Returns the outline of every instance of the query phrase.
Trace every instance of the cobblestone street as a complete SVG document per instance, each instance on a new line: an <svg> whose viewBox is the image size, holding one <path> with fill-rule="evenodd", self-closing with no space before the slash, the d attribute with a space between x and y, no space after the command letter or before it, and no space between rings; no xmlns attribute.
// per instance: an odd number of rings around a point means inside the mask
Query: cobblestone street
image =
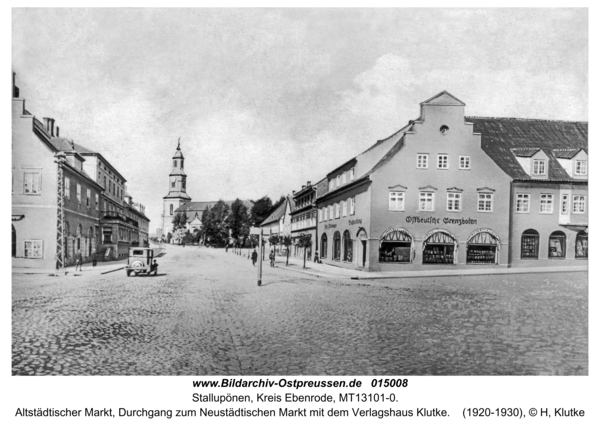
<svg viewBox="0 0 600 427"><path fill-rule="evenodd" d="M159 277L126 277L124 270L104 275L85 273L80 276L55 277L19 274L13 276L13 338L12 371L14 375L427 375L586 375L588 371L588 290L586 273L366 280L360 281L318 278L264 264L263 287L256 287L256 269L247 258L219 249L167 247L165 256L159 258Z"/></svg>

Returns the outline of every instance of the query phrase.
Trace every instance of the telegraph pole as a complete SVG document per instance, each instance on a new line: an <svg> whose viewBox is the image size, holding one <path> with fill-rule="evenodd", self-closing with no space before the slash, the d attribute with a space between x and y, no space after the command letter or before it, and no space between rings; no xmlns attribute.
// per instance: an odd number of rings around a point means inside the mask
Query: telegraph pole
<svg viewBox="0 0 600 427"><path fill-rule="evenodd" d="M257 280L258 286L261 286L262 280L262 267L263 257L259 256L258 275ZM263 246L262 241L263 243L263 231L261 227L259 237L259 253L262 253Z"/></svg>

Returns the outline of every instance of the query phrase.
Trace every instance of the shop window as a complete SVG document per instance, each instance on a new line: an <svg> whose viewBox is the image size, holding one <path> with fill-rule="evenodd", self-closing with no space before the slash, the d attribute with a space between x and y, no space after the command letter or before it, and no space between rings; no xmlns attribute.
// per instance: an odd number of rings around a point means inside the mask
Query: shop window
<svg viewBox="0 0 600 427"><path fill-rule="evenodd" d="M419 197L419 211L434 211L434 193L428 192L420 192Z"/></svg>
<svg viewBox="0 0 600 427"><path fill-rule="evenodd" d="M588 259L588 234L584 231L579 231L576 237L575 258L579 258L579 259L583 258Z"/></svg>
<svg viewBox="0 0 600 427"><path fill-rule="evenodd" d="M575 166L575 175L587 175L587 161L576 161Z"/></svg>
<svg viewBox="0 0 600 427"><path fill-rule="evenodd" d="M24 258L34 258L38 259L43 258L43 240L24 240Z"/></svg>
<svg viewBox="0 0 600 427"><path fill-rule="evenodd" d="M560 231L555 231L550 235L549 240L549 252L548 254L549 258L564 258L566 250L566 236L564 232Z"/></svg>
<svg viewBox="0 0 600 427"><path fill-rule="evenodd" d="M493 210L493 194L487 193L478 193L478 206L477 208L478 212L492 212Z"/></svg>
<svg viewBox="0 0 600 427"><path fill-rule="evenodd" d="M392 211L404 211L405 207L405 193L403 192L398 192L390 191L389 194L389 210Z"/></svg>
<svg viewBox="0 0 600 427"><path fill-rule="evenodd" d="M539 249L539 234L535 229L529 229L523 232L521 240L521 259L538 259Z"/></svg>
<svg viewBox="0 0 600 427"><path fill-rule="evenodd" d="M351 198L350 199L350 215L354 215L355 213L355 198L353 197Z"/></svg>
<svg viewBox="0 0 600 427"><path fill-rule="evenodd" d="M321 258L327 258L327 246L328 248L327 235L324 233L323 233L321 239Z"/></svg>
<svg viewBox="0 0 600 427"><path fill-rule="evenodd" d="M497 255L500 242L496 235L489 231L478 231L467 240L467 258L466 262L470 264L493 264L497 263Z"/></svg>
<svg viewBox="0 0 600 427"><path fill-rule="evenodd" d="M65 197L66 199L70 199L70 178L66 177L64 179L64 191Z"/></svg>
<svg viewBox="0 0 600 427"><path fill-rule="evenodd" d="M402 228L392 228L385 231L380 239L379 262L384 263L394 262L395 263L408 263L412 262L413 244L413 238L407 230Z"/></svg>
<svg viewBox="0 0 600 427"><path fill-rule="evenodd" d="M350 236L349 230L345 230L343 235L344 255L343 260L348 262L352 262L353 256L353 241Z"/></svg>
<svg viewBox="0 0 600 427"><path fill-rule="evenodd" d="M417 157L417 168L420 169L427 169L428 167L428 154L418 154Z"/></svg>
<svg viewBox="0 0 600 427"><path fill-rule="evenodd" d="M562 194L561 197L561 215L568 215L569 211L569 194Z"/></svg>
<svg viewBox="0 0 600 427"><path fill-rule="evenodd" d="M423 252L423 264L454 264L456 257L456 241L448 232L442 231L437 231L432 233L427 238L426 236Z"/></svg>
<svg viewBox="0 0 600 427"><path fill-rule="evenodd" d="M584 196L573 196L573 213L576 214L581 214L585 213L585 209L586 197Z"/></svg>
<svg viewBox="0 0 600 427"><path fill-rule="evenodd" d="M451 192L447 193L447 211L461 212L462 198L462 194L460 193L456 193Z"/></svg>
<svg viewBox="0 0 600 427"><path fill-rule="evenodd" d="M341 252L341 236L339 231L334 232L333 243L333 260L339 261L340 260Z"/></svg>
<svg viewBox="0 0 600 427"><path fill-rule="evenodd" d="M542 194L540 197L540 213L549 214L553 213L553 195L551 194Z"/></svg>
<svg viewBox="0 0 600 427"><path fill-rule="evenodd" d="M546 161L544 160L534 160L533 163L533 175L545 175L546 173Z"/></svg>
<svg viewBox="0 0 600 427"><path fill-rule="evenodd" d="M24 172L24 194L41 194L41 172Z"/></svg>
<svg viewBox="0 0 600 427"><path fill-rule="evenodd" d="M449 167L449 156L445 154L441 154L437 156L437 168L440 169L448 169Z"/></svg>
<svg viewBox="0 0 600 427"><path fill-rule="evenodd" d="M459 159L459 169L464 169L462 170L470 169L470 156L460 156Z"/></svg>
<svg viewBox="0 0 600 427"><path fill-rule="evenodd" d="M516 197L516 212L521 213L529 213L530 198L530 194L517 194Z"/></svg>

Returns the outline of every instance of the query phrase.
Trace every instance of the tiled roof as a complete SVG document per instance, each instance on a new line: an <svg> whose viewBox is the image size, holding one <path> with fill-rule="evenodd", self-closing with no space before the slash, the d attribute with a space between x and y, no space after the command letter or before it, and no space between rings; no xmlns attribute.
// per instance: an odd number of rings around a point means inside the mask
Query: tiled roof
<svg viewBox="0 0 600 427"><path fill-rule="evenodd" d="M260 225L264 225L278 221L279 221L284 214L286 209L287 204L287 200L286 200L278 206ZM290 198L285 198L288 199Z"/></svg>
<svg viewBox="0 0 600 427"><path fill-rule="evenodd" d="M520 157L531 157L535 154L540 151L540 148L512 148L511 150L514 154L515 156Z"/></svg>
<svg viewBox="0 0 600 427"><path fill-rule="evenodd" d="M73 141L60 137L51 137L50 140L52 144L56 149L58 151L76 151L80 153L81 151L77 149L74 145Z"/></svg>
<svg viewBox="0 0 600 427"><path fill-rule="evenodd" d="M554 152L553 153L556 158L565 159L571 159L577 155L582 149L556 149L552 151Z"/></svg>
<svg viewBox="0 0 600 427"><path fill-rule="evenodd" d="M549 169L548 179L566 180L570 178L566 171L562 168L556 159L553 150L560 149L587 149L588 141L588 122L577 122L508 118L478 117L465 117L466 122L473 123L473 131L481 134L482 148L504 172L515 179L530 179L520 165L511 149L537 148L542 149L549 158Z"/></svg>

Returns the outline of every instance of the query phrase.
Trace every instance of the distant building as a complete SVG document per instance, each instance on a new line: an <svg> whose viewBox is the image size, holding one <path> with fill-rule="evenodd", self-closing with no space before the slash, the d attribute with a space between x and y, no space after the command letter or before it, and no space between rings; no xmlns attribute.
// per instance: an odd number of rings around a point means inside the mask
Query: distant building
<svg viewBox="0 0 600 427"><path fill-rule="evenodd" d="M317 240L316 228L317 224L317 214L316 203L317 185L312 185L310 181L307 184L302 186L302 189L293 193L292 198L294 202L294 208L291 212L291 236L295 239L304 234L311 235L312 246L306 249L306 259L312 260ZM294 246L291 253L294 257L304 258L305 249Z"/></svg>

